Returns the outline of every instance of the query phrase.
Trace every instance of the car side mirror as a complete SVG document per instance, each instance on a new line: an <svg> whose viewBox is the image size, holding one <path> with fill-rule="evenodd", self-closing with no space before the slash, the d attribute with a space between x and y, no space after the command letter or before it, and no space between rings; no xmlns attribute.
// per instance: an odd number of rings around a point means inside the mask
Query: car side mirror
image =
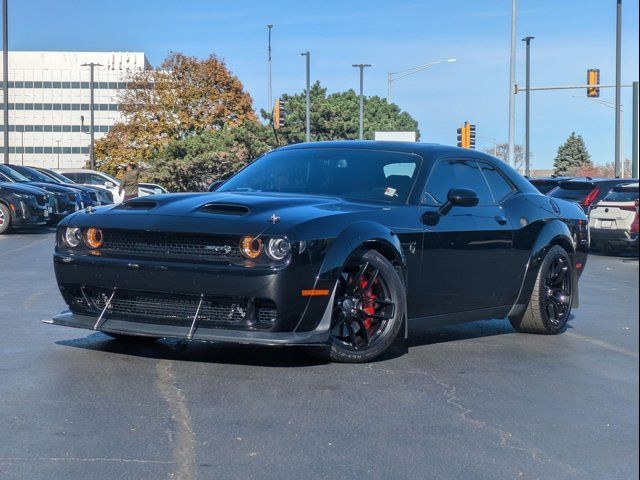
<svg viewBox="0 0 640 480"><path fill-rule="evenodd" d="M115 188L115 184L113 182L107 181L106 181L104 185L107 188Z"/></svg>
<svg viewBox="0 0 640 480"><path fill-rule="evenodd" d="M478 205L479 201L479 198L476 192L470 189L462 188L452 188L447 195L447 201L440 207L439 212L441 216L447 215L453 206L468 207L472 207Z"/></svg>
<svg viewBox="0 0 640 480"><path fill-rule="evenodd" d="M224 184L224 181L222 180L216 180L208 187L208 191L211 192L213 192L217 190L218 188Z"/></svg>

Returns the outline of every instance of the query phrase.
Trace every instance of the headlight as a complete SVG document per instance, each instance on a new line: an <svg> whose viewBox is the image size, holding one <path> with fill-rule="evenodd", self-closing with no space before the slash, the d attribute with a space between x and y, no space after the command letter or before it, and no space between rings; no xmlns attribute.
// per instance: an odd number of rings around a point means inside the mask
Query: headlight
<svg viewBox="0 0 640 480"><path fill-rule="evenodd" d="M101 230L93 227L87 230L84 237L85 243L88 247L94 249L98 248L102 246L103 240L103 234Z"/></svg>
<svg viewBox="0 0 640 480"><path fill-rule="evenodd" d="M32 195L26 194L14 193L14 196L17 198L24 199L28 199L33 197Z"/></svg>
<svg viewBox="0 0 640 480"><path fill-rule="evenodd" d="M280 261L286 258L289 254L291 250L291 245L289 241L285 239L281 238L273 238L268 241L266 249L266 253L269 258L273 260Z"/></svg>
<svg viewBox="0 0 640 480"><path fill-rule="evenodd" d="M80 228L70 227L72 228L66 228L63 234L63 238L64 242L68 247L75 248L81 243L82 239L82 234Z"/></svg>
<svg viewBox="0 0 640 480"><path fill-rule="evenodd" d="M259 257L263 249L263 241L258 237L246 236L242 238L240 244L240 248L242 255L249 259L255 259Z"/></svg>

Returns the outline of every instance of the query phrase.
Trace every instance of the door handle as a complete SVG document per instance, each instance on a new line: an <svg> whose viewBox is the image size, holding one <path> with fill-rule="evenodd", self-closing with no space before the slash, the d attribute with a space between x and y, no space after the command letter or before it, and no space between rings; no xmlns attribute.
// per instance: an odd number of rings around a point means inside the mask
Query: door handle
<svg viewBox="0 0 640 480"><path fill-rule="evenodd" d="M497 215L494 217L498 224L499 223L501 225L506 225L507 223L507 219L505 216L501 215Z"/></svg>

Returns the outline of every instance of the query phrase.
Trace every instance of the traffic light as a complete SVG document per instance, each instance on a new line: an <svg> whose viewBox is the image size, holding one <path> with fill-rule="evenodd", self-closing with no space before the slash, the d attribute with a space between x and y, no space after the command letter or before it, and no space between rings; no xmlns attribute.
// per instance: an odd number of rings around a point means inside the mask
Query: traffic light
<svg viewBox="0 0 640 480"><path fill-rule="evenodd" d="M285 123L284 118L285 112L286 114L285 107L285 102L277 98L274 105L273 114L273 125L275 129L283 127Z"/></svg>
<svg viewBox="0 0 640 480"><path fill-rule="evenodd" d="M465 122L462 128L457 128L457 146L462 148L466 148L475 149L476 141L476 126L467 122Z"/></svg>
<svg viewBox="0 0 640 480"><path fill-rule="evenodd" d="M476 125L474 124L468 124L467 126L468 140L469 138L468 144L468 148L475 149L476 143Z"/></svg>
<svg viewBox="0 0 640 480"><path fill-rule="evenodd" d="M600 91L599 87L593 87L592 85L600 85L600 69L587 69L587 85L589 86L587 89L587 97L592 98L596 98L600 96Z"/></svg>
<svg viewBox="0 0 640 480"><path fill-rule="evenodd" d="M468 148L469 144L468 137L468 122L465 122L465 123L462 128L458 128L457 131L457 146L463 148Z"/></svg>

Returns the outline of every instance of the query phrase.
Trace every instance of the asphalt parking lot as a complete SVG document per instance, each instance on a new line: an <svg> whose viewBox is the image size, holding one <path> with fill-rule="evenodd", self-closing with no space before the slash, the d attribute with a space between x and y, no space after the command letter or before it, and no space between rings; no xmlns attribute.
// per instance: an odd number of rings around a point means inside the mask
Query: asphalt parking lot
<svg viewBox="0 0 640 480"><path fill-rule="evenodd" d="M422 326L413 328L408 350L399 346L382 360L366 365L319 364L297 349L195 344L167 341L136 345L119 342L99 333L42 324L65 307L54 280L51 260L53 233L49 230L11 234L0 239L0 479L139 479L312 478L625 479L638 477L639 350L638 345L638 257L591 256L581 282L581 304L565 333L554 337L517 334L506 321L481 322L434 331Z"/></svg>

